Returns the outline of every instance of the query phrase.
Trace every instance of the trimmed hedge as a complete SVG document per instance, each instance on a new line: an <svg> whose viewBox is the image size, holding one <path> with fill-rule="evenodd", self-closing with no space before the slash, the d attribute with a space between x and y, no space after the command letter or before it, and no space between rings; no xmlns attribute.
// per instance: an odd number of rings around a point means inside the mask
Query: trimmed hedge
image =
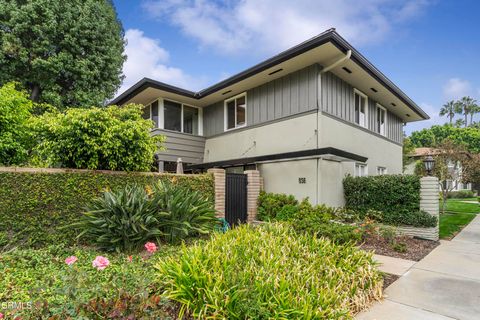
<svg viewBox="0 0 480 320"><path fill-rule="evenodd" d="M29 247L36 248L56 244L73 244L78 231L68 225L76 221L83 211L87 203L100 195L102 191L122 188L130 184L138 184L144 186L152 186L157 180L169 180L180 185L184 185L192 190L201 192L214 202L214 183L213 176L209 174L201 175L175 175L167 174L163 175L128 173L101 173L90 171L84 172L40 173L12 172L0 172L0 247Z"/></svg>
<svg viewBox="0 0 480 320"><path fill-rule="evenodd" d="M378 175L380 176L357 177L347 176L343 182L345 198L346 203L345 207L356 211L365 216L370 209L383 212L381 219L383 223L393 225L407 225L419 227L432 227L436 225L436 218L420 210L420 177L413 175Z"/></svg>

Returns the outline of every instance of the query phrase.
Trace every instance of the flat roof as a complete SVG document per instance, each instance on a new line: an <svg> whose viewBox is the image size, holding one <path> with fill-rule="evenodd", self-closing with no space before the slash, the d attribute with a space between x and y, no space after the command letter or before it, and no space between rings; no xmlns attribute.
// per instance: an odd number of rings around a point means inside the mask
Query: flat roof
<svg viewBox="0 0 480 320"><path fill-rule="evenodd" d="M284 51L256 65L241 72L218 83L197 92L191 91L148 78L144 78L111 101L109 104L114 104L121 105L128 101L147 88L153 88L158 89L192 99L199 100L268 69L272 67L318 47L327 43L331 43L341 51L346 54L351 49L351 60L358 65L415 113L422 119L429 119L429 116L412 100L381 72L332 28L302 43Z"/></svg>

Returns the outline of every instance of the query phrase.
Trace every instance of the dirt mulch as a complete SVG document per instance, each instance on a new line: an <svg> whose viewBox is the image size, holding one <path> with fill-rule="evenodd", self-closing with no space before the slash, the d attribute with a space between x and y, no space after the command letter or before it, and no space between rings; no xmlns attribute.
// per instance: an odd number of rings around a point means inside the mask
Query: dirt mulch
<svg viewBox="0 0 480 320"><path fill-rule="evenodd" d="M383 285L383 290L384 290L399 278L400 276L392 274L386 273L383 276L384 280Z"/></svg>
<svg viewBox="0 0 480 320"><path fill-rule="evenodd" d="M376 254L416 261L420 261L424 257L440 244L439 242L408 237L406 236L396 237L395 242L398 243L406 243L406 252L399 252L394 250L391 242L380 236L367 236L363 243L360 246L361 249L368 251L374 251Z"/></svg>

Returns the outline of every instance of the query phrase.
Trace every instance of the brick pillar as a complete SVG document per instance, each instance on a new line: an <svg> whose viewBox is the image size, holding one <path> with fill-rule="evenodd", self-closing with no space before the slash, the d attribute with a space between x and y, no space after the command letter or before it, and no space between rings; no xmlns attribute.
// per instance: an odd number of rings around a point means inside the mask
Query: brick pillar
<svg viewBox="0 0 480 320"><path fill-rule="evenodd" d="M439 185L437 177L427 176L421 178L420 182L421 186L420 191L420 210L424 211L432 215L437 217L437 222L439 218ZM439 237L439 228L438 221L434 231L433 239L438 241Z"/></svg>
<svg viewBox="0 0 480 320"><path fill-rule="evenodd" d="M257 212L258 198L261 188L261 184L262 184L259 170L247 170L243 172L247 175L248 182L247 189L247 220L249 223L254 221L257 217Z"/></svg>
<svg viewBox="0 0 480 320"><path fill-rule="evenodd" d="M211 168L213 169L208 169L208 173L212 173L214 177L215 193L215 204L216 216L219 218L225 218L225 170L220 168Z"/></svg>

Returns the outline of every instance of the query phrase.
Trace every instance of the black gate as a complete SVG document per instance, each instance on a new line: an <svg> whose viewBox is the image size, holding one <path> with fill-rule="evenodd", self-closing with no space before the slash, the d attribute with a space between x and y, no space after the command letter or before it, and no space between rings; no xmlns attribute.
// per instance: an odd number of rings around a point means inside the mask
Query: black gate
<svg viewBox="0 0 480 320"><path fill-rule="evenodd" d="M241 174L227 173L226 176L225 204L225 218L230 225L235 225L239 223L243 223L247 221L247 174Z"/></svg>

